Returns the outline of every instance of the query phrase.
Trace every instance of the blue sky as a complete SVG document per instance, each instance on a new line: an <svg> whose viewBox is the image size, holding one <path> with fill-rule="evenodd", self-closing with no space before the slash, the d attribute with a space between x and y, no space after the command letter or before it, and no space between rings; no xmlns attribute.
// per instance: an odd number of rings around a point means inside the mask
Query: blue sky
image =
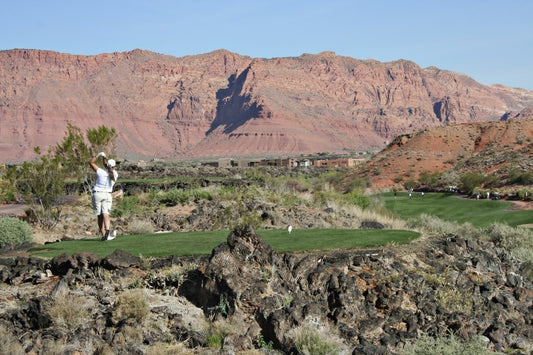
<svg viewBox="0 0 533 355"><path fill-rule="evenodd" d="M226 49L239 54L263 58L299 56L304 53L315 54L324 51L333 51L340 55L361 59L373 59L383 62L404 59L413 61L422 67L432 66L465 74L485 85L500 84L533 90L533 0L335 0L323 1L305 0L186 0L95 0L89 1L67 0L11 0L1 5L0 36L0 49L22 48L52 50L65 53L88 55L127 51L138 48L179 57L210 52L219 49Z"/></svg>

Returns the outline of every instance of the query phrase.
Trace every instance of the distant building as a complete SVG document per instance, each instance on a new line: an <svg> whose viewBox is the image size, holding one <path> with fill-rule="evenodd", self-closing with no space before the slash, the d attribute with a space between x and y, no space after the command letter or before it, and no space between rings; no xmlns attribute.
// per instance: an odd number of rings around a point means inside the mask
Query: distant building
<svg viewBox="0 0 533 355"><path fill-rule="evenodd" d="M364 162L364 159L345 158L335 159L328 159L311 161L310 159L281 158L271 159L242 159L222 158L214 161L205 162L201 165L217 167L249 167L268 166L287 167L291 168L316 166L337 167L353 167L362 162Z"/></svg>
<svg viewBox="0 0 533 355"><path fill-rule="evenodd" d="M337 159L327 159L317 160L313 161L313 166L339 167L355 167L355 166L364 162L364 159L344 158L339 158Z"/></svg>

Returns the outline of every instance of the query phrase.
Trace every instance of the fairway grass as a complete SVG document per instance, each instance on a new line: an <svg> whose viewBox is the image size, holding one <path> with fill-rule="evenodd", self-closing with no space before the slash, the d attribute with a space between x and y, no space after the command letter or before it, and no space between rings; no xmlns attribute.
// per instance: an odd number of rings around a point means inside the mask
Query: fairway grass
<svg viewBox="0 0 533 355"><path fill-rule="evenodd" d="M216 246L226 242L229 231L214 231L210 232L179 232L142 235L129 235L119 236L113 241L103 241L99 239L89 239L65 241L43 245L29 249L30 255L48 258L63 254L71 255L82 252L90 252L102 257L109 255L116 249L120 249L132 255L144 257L166 257L172 255L180 256L195 255L209 255ZM403 244L411 242L421 236L417 232L401 230L347 229L296 229L290 234L285 230L262 230L256 231L266 243L278 252L303 252L327 250L369 248L376 248L391 244Z"/></svg>
<svg viewBox="0 0 533 355"><path fill-rule="evenodd" d="M422 196L421 193L413 193L411 198L405 193L399 193L395 196L392 192L383 194L385 201L385 207L400 218L406 220L420 216L422 214L432 215L446 221L455 222L461 224L468 222L474 226L480 228L486 227L493 223L502 223L514 227L533 223L533 211L529 210L523 210L517 211L509 210L513 207L513 203L508 201L481 199L480 200L465 198L456 194L434 193L427 193Z"/></svg>

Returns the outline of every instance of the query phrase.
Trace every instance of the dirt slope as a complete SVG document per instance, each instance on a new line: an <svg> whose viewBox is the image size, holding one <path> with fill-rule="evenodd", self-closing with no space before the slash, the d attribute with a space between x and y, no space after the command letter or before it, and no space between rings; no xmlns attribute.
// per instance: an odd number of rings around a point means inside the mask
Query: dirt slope
<svg viewBox="0 0 533 355"><path fill-rule="evenodd" d="M373 188L379 188L397 186L410 179L417 181L421 172L442 172L453 168L460 173L468 171L486 174L495 173L505 178L505 171L511 167L517 167L527 171L533 169L533 110L528 109L523 111L507 121L480 123L469 123L436 127L400 136L391 144L360 169L359 173L371 178Z"/></svg>

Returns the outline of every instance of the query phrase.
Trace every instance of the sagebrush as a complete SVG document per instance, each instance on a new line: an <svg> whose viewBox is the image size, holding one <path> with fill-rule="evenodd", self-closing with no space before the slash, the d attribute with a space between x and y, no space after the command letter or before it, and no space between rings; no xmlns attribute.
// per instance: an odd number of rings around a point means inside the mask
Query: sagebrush
<svg viewBox="0 0 533 355"><path fill-rule="evenodd" d="M31 227L26 222L14 217L2 217L0 220L0 249L7 245L17 246L32 242L33 240Z"/></svg>

